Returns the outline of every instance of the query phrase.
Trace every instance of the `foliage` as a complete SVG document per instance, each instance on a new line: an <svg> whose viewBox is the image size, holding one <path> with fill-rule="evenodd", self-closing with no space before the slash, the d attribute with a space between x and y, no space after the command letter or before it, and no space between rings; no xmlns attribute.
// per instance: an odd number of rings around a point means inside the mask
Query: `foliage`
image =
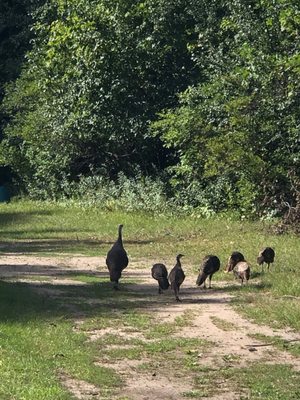
<svg viewBox="0 0 300 400"><path fill-rule="evenodd" d="M39 0L17 0L13 2L6 0L1 0L0 29L0 100L2 100L4 93L4 88L7 83L15 80L19 76L21 67L24 60L24 55L30 47L30 40L31 36L30 27L32 23L32 19L30 15L30 11L39 4ZM4 116L0 113L0 121L2 126L2 122L1 120Z"/></svg>
<svg viewBox="0 0 300 400"><path fill-rule="evenodd" d="M195 74L195 66L185 45L192 34L188 31L192 18L185 13L182 0L167 4L159 0L149 0L142 3L136 0L100 1L66 1L50 0L35 13L33 50L28 54L28 63L22 76L11 89L4 106L11 117L11 123L7 128L2 153L23 180L50 193L54 186L59 190L61 179L76 180L80 174L89 174L91 167L103 176L115 178L120 171L133 176L137 165L147 174L165 166L165 153L159 139L150 137L147 133L148 124L160 109L175 105L177 100L175 95L193 81ZM18 138L18 146L11 143L14 138ZM30 91L33 86L37 91Z"/></svg>
<svg viewBox="0 0 300 400"><path fill-rule="evenodd" d="M2 109L8 122L0 149L0 163L11 166L24 192L39 193L42 199L63 196L68 186L81 184L85 178L94 180L93 175L117 182L120 173L131 179L139 170L143 176L157 177L168 172L170 179L163 191L176 203L187 209L199 208L209 214L226 209L237 210L242 215L282 215L288 207L299 209L299 198L293 182L300 170L299 108L300 78L299 34L300 20L300 5L296 0L234 0L190 1L188 5L184 0L125 0L110 1L106 0L49 0L38 7L39 2L33 2L31 50L27 52L20 78L8 85Z"/></svg>
<svg viewBox="0 0 300 400"><path fill-rule="evenodd" d="M196 86L192 87L181 95L180 107L161 114L161 120L152 125L154 132L162 137L166 145L177 150L181 162L174 169L179 182L183 181L183 176L191 182L200 180L203 186L209 186L222 177L228 180L231 188L224 200L226 207L244 207L246 211L255 210L257 206L279 210L283 199L295 204L296 198L288 175L299 170L299 73L299 41L295 42L295 38L299 35L300 10L295 1L279 1L274 3L251 1L238 1L230 2L223 1L224 10L215 21L218 32L211 35L211 25L199 26L199 40L192 50L195 58L206 70L207 79ZM236 196L236 202L232 202L232 196Z"/></svg>
<svg viewBox="0 0 300 400"><path fill-rule="evenodd" d="M65 181L65 186L63 191L64 195L61 199L65 199L67 203L73 202L86 207L95 206L101 209L108 210L140 211L156 213L162 213L168 210L168 202L165 195L163 182L158 179L154 179L143 177L140 173L134 178L127 177L121 172L115 181L109 180L101 176L91 175L93 176L81 176L78 182L70 184L68 181ZM37 198L41 198L40 194L38 194Z"/></svg>

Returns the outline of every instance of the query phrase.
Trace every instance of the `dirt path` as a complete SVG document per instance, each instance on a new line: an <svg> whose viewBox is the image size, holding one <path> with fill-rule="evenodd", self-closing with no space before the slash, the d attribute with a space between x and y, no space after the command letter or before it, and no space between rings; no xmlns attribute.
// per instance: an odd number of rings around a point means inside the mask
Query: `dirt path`
<svg viewBox="0 0 300 400"><path fill-rule="evenodd" d="M175 337L206 339L214 343L210 350L204 353L197 353L197 363L201 366L217 369L229 364L239 367L247 366L251 361L261 361L272 364L291 364L295 370L300 371L300 360L285 351L280 351L271 345L267 345L250 337L258 333L271 337L278 337L287 341L300 340L300 333L284 330L275 330L266 326L260 326L241 317L232 307L230 303L232 296L219 288L227 283L213 282L215 289L205 290L195 287L195 276L189 272L181 290L182 303L175 303L173 294L169 291L160 296L156 295L157 285L150 275L150 267L153 260L134 260L124 273L123 284L129 279L138 281L130 286L133 291L155 299L151 304L151 313L159 322L174 322L175 318L189 312L191 316L191 323L174 334ZM64 257L58 258L26 256L10 254L1 256L0 277L16 280L27 280L35 276L44 276L48 283L64 285L74 284L84 285L72 279L71 273L78 272L107 276L105 265L105 260L98 257ZM114 399L144 400L184 400L182 393L192 390L192 382L190 378L179 372L171 373L158 366L152 374L143 372L138 368L141 361L129 360L118 362L113 362L99 359L96 363L110 367L117 371L124 381L125 385L121 392L116 394ZM62 380L67 388L79 399L101 399L100 392L92 385L76 381L64 376ZM240 394L234 392L225 382L221 383L222 393L218 396L210 397L211 400L234 400L240 398ZM95 340L110 331L104 329L90 332L89 340ZM59 292L53 286L53 291L48 289L47 295L59 296ZM133 337L146 340L140 332L132 332ZM121 337L124 333L121 328L117 334ZM77 325L82 322L78 317Z"/></svg>

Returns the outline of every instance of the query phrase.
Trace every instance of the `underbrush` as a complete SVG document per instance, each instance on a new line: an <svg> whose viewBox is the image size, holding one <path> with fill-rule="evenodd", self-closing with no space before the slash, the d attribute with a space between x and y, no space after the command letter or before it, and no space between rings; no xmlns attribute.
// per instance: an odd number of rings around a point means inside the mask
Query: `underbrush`
<svg viewBox="0 0 300 400"><path fill-rule="evenodd" d="M79 176L77 181L70 181L66 178L61 180L58 187L44 184L42 186L28 185L28 191L29 197L35 200L52 201L69 206L73 204L84 208L93 207L106 211L145 212L174 215L191 215L195 217L210 217L218 213L230 213L236 218L257 218L260 203L256 200L254 187L245 183L241 186L234 184L226 177L211 181L205 184L197 181L179 183L165 176L153 177L145 176L138 170L135 177L128 177L123 173L119 173L115 180L111 180L100 175L92 174L88 176ZM264 219L269 219L274 217L278 211L276 208L259 210Z"/></svg>

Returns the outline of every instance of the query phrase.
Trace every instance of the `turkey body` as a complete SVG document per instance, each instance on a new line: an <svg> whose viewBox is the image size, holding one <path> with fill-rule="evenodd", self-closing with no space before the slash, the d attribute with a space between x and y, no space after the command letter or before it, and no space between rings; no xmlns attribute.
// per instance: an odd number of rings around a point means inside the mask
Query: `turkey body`
<svg viewBox="0 0 300 400"><path fill-rule="evenodd" d="M204 258L201 265L199 274L196 283L199 287L202 284L204 284L204 288L206 288L206 280L208 276L209 278L209 288L211 288L211 283L212 277L216 271L217 272L220 268L220 261L218 257L214 255L208 255L204 257Z"/></svg>
<svg viewBox="0 0 300 400"><path fill-rule="evenodd" d="M122 272L128 265L128 257L126 251L123 246L122 235L122 231L123 225L119 225L118 230L118 238L110 250L108 251L106 261L110 276L110 281L114 283L114 288L119 290L119 279L121 278Z"/></svg>
<svg viewBox="0 0 300 400"><path fill-rule="evenodd" d="M170 272L169 276L169 280L171 287L172 290L174 290L175 297L176 301L180 301L179 297L178 296L181 284L182 284L185 278L185 275L183 269L182 271L181 261L180 261L183 256L182 254L178 254L176 257L176 263L172 270Z"/></svg>
<svg viewBox="0 0 300 400"><path fill-rule="evenodd" d="M168 279L168 273L167 269L165 265L160 263L156 263L158 264L154 264L151 270L151 274L154 279L158 281L159 289L158 288L158 293L161 294L162 292L162 290L166 290L168 289L170 285Z"/></svg>
<svg viewBox="0 0 300 400"><path fill-rule="evenodd" d="M265 247L267 248L262 249L259 254L257 258L257 263L260 265L262 265L262 272L263 270L263 264L266 263L269 271L269 268L270 264L274 262L275 255L275 251L270 247Z"/></svg>
<svg viewBox="0 0 300 400"><path fill-rule="evenodd" d="M228 260L226 270L228 272L232 271L237 264L238 262L245 261L244 255L241 253L237 251L236 251L232 253Z"/></svg>
<svg viewBox="0 0 300 400"><path fill-rule="evenodd" d="M245 280L247 284L250 277L250 268L249 264L245 261L239 261L235 266L233 270L234 275L241 280L241 281L242 286Z"/></svg>

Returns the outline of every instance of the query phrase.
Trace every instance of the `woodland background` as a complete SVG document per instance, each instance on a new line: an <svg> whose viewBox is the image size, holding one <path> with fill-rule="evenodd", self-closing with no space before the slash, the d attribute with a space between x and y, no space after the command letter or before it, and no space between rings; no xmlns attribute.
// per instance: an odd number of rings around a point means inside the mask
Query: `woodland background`
<svg viewBox="0 0 300 400"><path fill-rule="evenodd" d="M299 0L192 0L188 2L181 0L47 0L1 0L0 33L0 142L1 185L10 175L15 193L43 200L77 200L107 208L141 209L151 211L172 209L208 215L218 212L231 211L241 215L268 218L279 215L299 222L300 196L299 168L300 138L300 6Z"/></svg>

